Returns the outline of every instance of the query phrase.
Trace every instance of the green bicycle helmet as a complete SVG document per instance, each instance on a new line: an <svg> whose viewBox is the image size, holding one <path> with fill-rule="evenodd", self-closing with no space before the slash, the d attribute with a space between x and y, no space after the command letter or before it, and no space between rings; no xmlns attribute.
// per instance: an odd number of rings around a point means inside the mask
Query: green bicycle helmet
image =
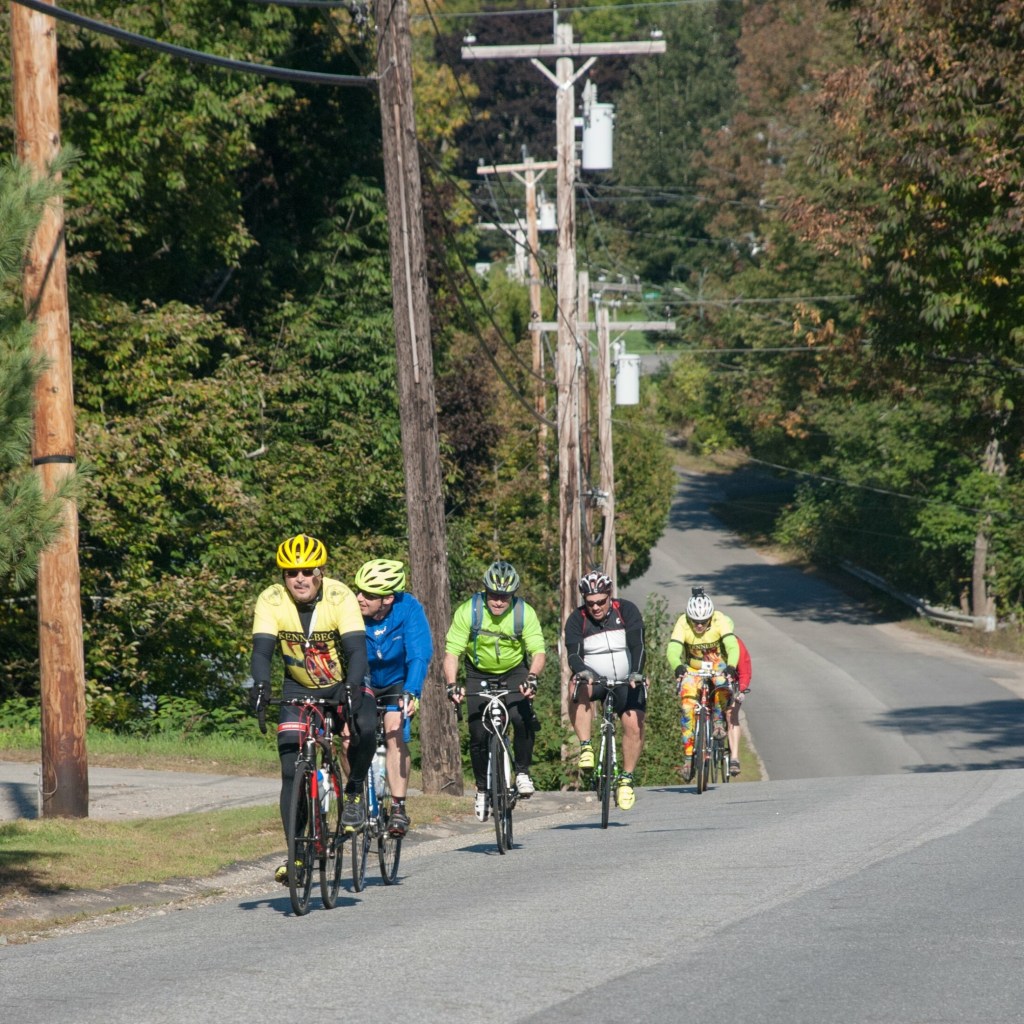
<svg viewBox="0 0 1024 1024"><path fill-rule="evenodd" d="M387 559L374 559L363 564L354 576L355 588L363 593L384 596L405 590L406 578L403 561Z"/></svg>
<svg viewBox="0 0 1024 1024"><path fill-rule="evenodd" d="M316 538L303 534L299 534L282 542L277 549L276 562L281 569L309 569L323 567L327 561L327 552L323 543Z"/></svg>
<svg viewBox="0 0 1024 1024"><path fill-rule="evenodd" d="M508 561L498 560L490 565L483 576L483 584L487 591L497 594L514 594L520 586L520 578L514 567Z"/></svg>

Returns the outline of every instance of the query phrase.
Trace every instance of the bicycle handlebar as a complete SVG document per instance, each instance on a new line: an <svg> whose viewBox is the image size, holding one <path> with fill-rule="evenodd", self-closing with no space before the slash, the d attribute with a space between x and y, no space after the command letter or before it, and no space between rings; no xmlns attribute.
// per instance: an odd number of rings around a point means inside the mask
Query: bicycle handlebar
<svg viewBox="0 0 1024 1024"><path fill-rule="evenodd" d="M342 703L334 699L328 700L323 698L307 697L297 697L295 698L269 698L265 701L259 698L256 709L258 724L261 734L266 735L267 731L266 722L266 707L271 706L306 706L338 708ZM345 687L345 704L350 708L350 690L346 682Z"/></svg>

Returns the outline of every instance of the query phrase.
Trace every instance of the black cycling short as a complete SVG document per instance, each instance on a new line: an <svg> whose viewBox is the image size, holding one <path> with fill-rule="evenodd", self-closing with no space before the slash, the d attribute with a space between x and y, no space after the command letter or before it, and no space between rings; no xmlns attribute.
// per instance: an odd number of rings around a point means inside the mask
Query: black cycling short
<svg viewBox="0 0 1024 1024"><path fill-rule="evenodd" d="M641 713L646 712L646 687L639 683L634 687L623 684L608 686L599 682L591 682L591 701L602 701L606 694L610 694L615 712L620 718L626 711L635 711ZM577 699L575 703L582 703Z"/></svg>

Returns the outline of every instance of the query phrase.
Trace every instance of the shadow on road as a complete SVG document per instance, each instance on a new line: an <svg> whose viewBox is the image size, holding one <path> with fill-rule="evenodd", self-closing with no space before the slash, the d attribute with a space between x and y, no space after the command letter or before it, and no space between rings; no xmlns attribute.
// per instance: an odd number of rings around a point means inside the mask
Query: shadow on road
<svg viewBox="0 0 1024 1024"><path fill-rule="evenodd" d="M669 530L699 534L688 538L686 543L701 543L700 533L707 532L707 543L725 551L735 551L738 555L717 571L705 574L698 580L685 571L669 578L653 578L653 574L644 581L652 591L667 588L679 588L680 593L688 593L688 587L703 584L711 595L728 594L738 605L759 607L780 618L828 623L868 624L897 621L896 617L881 615L819 578L792 566L770 564L753 554L744 540L731 533L722 534L723 524L709 510L717 502L776 491L787 486L762 472L741 469L729 474L684 475L671 506L668 523Z"/></svg>
<svg viewBox="0 0 1024 1024"><path fill-rule="evenodd" d="M964 744L963 750L985 751L989 756L984 760L907 766L910 773L985 770L1024 767L1024 756L1017 754L1000 758L997 753L1003 749L1019 751L1024 745L1024 702L1016 698L968 704L935 705L890 712L876 719L874 724L881 728L896 729L908 735L950 732L967 734L974 737Z"/></svg>

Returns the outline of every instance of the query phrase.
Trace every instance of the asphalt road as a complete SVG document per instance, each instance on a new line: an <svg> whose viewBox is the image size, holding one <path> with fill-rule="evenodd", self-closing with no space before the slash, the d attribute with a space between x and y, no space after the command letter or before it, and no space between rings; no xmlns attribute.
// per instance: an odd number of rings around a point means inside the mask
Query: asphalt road
<svg viewBox="0 0 1024 1024"><path fill-rule="evenodd" d="M802 779L841 776L1024 767L1024 663L974 656L917 635L877 617L818 578L766 558L724 531L708 508L730 492L756 497L759 488L774 486L761 475L747 473L719 476L683 473L667 531L653 552L651 570L622 593L643 606L649 594L662 594L668 600L671 622L682 612L693 585L704 585L717 605L734 619L736 629L750 648L754 668L752 692L744 706L747 726L770 779ZM662 659L665 651L651 651L650 657Z"/></svg>
<svg viewBox="0 0 1024 1024"><path fill-rule="evenodd" d="M412 848L403 860L401 885L387 888L374 880L359 895L348 891L329 912L315 898L307 917L294 918L285 891L267 883L186 909L150 915L118 926L0 950L0 1001L6 1018L19 1024L200 1024L240 1024L309 1018L465 1024L517 1022L709 1022L713 1024L921 1024L925 1022L1003 1024L1024 1020L1021 931L1024 897L1019 850L1024 840L1024 770L1002 770L721 785L698 797L691 787L645 790L630 813L615 812L610 829L600 830L596 808L578 807L522 823L514 851L499 857L489 827Z"/></svg>
<svg viewBox="0 0 1024 1024"><path fill-rule="evenodd" d="M747 705L750 729L772 781L754 785L720 785L699 797L691 786L641 790L634 810L614 813L612 827L601 831L596 808L583 802L541 807L516 822L517 849L498 857L491 828L469 820L460 831L403 851L401 885L346 893L336 909L294 918L285 892L262 877L215 898L38 943L0 949L0 1007L18 1024L140 1024L275 1021L300 1015L422 1022L701 1022L759 1024L1024 1024L1024 766L1021 666L969 658L874 619L816 579L769 562L725 534L706 508L725 481L687 477L648 576L626 593L642 600L648 590L665 591L677 612L698 581L734 616L755 657L755 689Z"/></svg>

